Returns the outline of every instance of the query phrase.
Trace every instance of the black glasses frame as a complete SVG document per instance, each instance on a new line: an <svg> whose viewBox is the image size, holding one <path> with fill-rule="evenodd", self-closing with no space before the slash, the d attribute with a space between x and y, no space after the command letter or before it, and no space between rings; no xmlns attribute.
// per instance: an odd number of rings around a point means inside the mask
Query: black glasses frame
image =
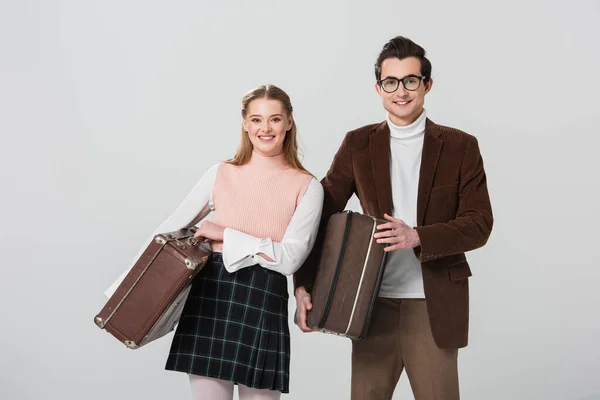
<svg viewBox="0 0 600 400"><path fill-rule="evenodd" d="M410 91L414 91L418 90L420 86L422 81L426 81L429 77L411 74L402 78L398 78L389 76L383 79L379 79L377 82L381 89L387 93L392 93L398 90L401 81L405 90ZM390 91L386 90L383 86L383 81L387 80L390 79L394 79L397 83L395 89ZM414 89L407 89L405 80L410 78L418 78L419 82L418 86Z"/></svg>

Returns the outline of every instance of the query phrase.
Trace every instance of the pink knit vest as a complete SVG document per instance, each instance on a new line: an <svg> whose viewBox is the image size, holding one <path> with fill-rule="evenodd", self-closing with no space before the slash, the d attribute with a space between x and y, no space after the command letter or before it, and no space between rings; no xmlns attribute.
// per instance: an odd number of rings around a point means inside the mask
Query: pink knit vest
<svg viewBox="0 0 600 400"><path fill-rule="evenodd" d="M213 215L213 220L216 224L243 232L261 238L269 238L280 243L296 208L311 181L312 176L293 168L287 167L281 162L281 158L274 160L254 154L250 163L241 166L237 166L223 162L219 166L213 190L213 200L215 208Z"/></svg>

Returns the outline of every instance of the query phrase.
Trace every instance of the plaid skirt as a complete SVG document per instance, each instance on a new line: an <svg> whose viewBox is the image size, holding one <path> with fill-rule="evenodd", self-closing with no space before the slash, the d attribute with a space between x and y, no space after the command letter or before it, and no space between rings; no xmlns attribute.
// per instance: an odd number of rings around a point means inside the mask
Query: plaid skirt
<svg viewBox="0 0 600 400"><path fill-rule="evenodd" d="M281 274L256 265L230 273L224 267L221 253L213 253L203 270L195 277L174 336L165 369L225 380L255 388L277 390L283 393L289 393L290 340L288 321L288 297L287 278Z"/></svg>

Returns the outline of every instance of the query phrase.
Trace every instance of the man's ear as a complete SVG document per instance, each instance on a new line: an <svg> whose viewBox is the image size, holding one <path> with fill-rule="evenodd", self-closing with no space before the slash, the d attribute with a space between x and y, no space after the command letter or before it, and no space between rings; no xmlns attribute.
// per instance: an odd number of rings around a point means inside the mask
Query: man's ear
<svg viewBox="0 0 600 400"><path fill-rule="evenodd" d="M431 77L427 79L425 90L425 94L427 94L431 89L433 84L433 80Z"/></svg>
<svg viewBox="0 0 600 400"><path fill-rule="evenodd" d="M381 87L380 86L378 82L375 82L375 88L379 96L383 96Z"/></svg>

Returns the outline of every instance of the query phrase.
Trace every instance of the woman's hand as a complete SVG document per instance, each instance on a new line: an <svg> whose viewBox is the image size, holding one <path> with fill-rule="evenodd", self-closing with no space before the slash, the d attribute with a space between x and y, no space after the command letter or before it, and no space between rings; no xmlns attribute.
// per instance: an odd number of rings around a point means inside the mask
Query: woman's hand
<svg viewBox="0 0 600 400"><path fill-rule="evenodd" d="M225 228L210 221L203 221L198 228L194 235L194 237L197 241L201 242L218 241L222 242Z"/></svg>

